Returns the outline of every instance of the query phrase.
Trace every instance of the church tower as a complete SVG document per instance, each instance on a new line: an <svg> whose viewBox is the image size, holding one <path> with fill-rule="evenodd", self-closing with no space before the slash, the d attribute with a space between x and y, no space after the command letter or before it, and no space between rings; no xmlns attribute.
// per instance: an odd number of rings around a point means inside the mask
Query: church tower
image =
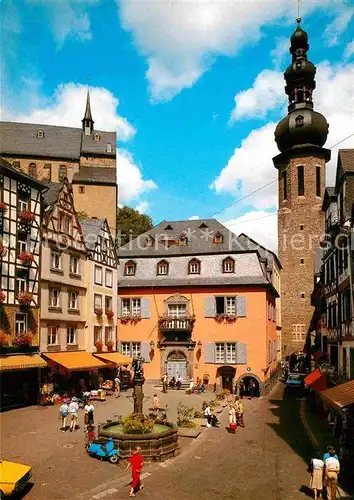
<svg viewBox="0 0 354 500"><path fill-rule="evenodd" d="M308 46L308 35L300 26L301 18L297 18L298 25L291 38L290 52L293 60L284 73L286 84L285 89L289 102L287 116L278 123L275 132L275 140L281 153L272 160L278 171L278 247L280 261L283 267L281 293L282 339L284 355L289 355L298 350L302 351L312 316L311 295L314 283L314 254L324 233L324 216L321 208L325 185L325 166L330 158L330 151L323 148L328 134L328 124L324 116L314 110L312 95L316 85L315 78L316 68L307 58Z"/></svg>
<svg viewBox="0 0 354 500"><path fill-rule="evenodd" d="M86 106L84 118L82 120L82 125L83 131L85 135L91 135L93 131L94 121L92 117L90 102L90 94L88 89L87 93Z"/></svg>

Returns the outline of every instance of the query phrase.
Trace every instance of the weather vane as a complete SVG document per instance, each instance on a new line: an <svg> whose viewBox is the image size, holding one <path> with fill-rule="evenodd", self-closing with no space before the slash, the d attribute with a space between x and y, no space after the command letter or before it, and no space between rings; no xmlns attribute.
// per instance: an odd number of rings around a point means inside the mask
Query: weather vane
<svg viewBox="0 0 354 500"><path fill-rule="evenodd" d="M300 12L300 6L301 0L297 0L297 18L296 20L299 25L301 21Z"/></svg>

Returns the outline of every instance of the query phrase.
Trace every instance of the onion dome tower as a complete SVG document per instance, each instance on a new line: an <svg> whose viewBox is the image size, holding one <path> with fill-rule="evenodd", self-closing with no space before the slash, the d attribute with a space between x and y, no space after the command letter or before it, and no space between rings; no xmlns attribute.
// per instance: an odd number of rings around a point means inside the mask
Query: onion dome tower
<svg viewBox="0 0 354 500"><path fill-rule="evenodd" d="M290 355L295 351L302 351L313 312L311 304L311 295L314 281L314 253L324 232L324 217L321 208L325 185L325 164L330 160L330 151L323 147L327 139L329 125L325 117L314 109L313 100L313 93L316 87L315 77L317 68L306 58L309 47L307 33L301 28L301 18L298 18L296 28L290 40L290 52L293 60L284 73L285 83L285 92L288 97L288 115L278 123L275 132L275 138L280 154L273 158L274 165L278 170L278 250L281 263L283 267L281 293L282 331L283 355Z"/></svg>

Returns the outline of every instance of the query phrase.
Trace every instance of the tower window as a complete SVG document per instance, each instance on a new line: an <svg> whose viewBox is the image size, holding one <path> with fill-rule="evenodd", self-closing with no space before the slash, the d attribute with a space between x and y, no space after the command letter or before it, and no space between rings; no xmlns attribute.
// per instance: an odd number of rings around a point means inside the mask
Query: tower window
<svg viewBox="0 0 354 500"><path fill-rule="evenodd" d="M305 293L301 293L301 298L304 299L305 297Z"/></svg>
<svg viewBox="0 0 354 500"><path fill-rule="evenodd" d="M285 169L282 174L283 192L283 200L285 201L287 198L287 173Z"/></svg>
<svg viewBox="0 0 354 500"><path fill-rule="evenodd" d="M67 169L65 165L60 165L59 170L59 182L63 182L64 180L67 176Z"/></svg>
<svg viewBox="0 0 354 500"><path fill-rule="evenodd" d="M298 196L304 196L305 189L304 182L304 166L298 166Z"/></svg>
<svg viewBox="0 0 354 500"><path fill-rule="evenodd" d="M321 197L321 168L318 166L316 166L316 195L317 197Z"/></svg>
<svg viewBox="0 0 354 500"><path fill-rule="evenodd" d="M39 129L37 132L37 137L38 139L42 139L44 138L44 134L43 130Z"/></svg>
<svg viewBox="0 0 354 500"><path fill-rule="evenodd" d="M85 187L83 186L79 186L79 193L81 194L85 193Z"/></svg>
<svg viewBox="0 0 354 500"><path fill-rule="evenodd" d="M37 169L36 164L32 163L29 166L29 175L34 178L36 179L37 177Z"/></svg>
<svg viewBox="0 0 354 500"><path fill-rule="evenodd" d="M299 228L301 231L304 230L304 225L300 225Z"/></svg>
<svg viewBox="0 0 354 500"><path fill-rule="evenodd" d="M101 138L99 133L95 133L94 136L94 140L96 141L100 141Z"/></svg>
<svg viewBox="0 0 354 500"><path fill-rule="evenodd" d="M303 265L304 264L304 260L302 257L300 260L300 264Z"/></svg>
<svg viewBox="0 0 354 500"><path fill-rule="evenodd" d="M111 153L112 151L112 145L111 143L107 143L106 151L107 153Z"/></svg>

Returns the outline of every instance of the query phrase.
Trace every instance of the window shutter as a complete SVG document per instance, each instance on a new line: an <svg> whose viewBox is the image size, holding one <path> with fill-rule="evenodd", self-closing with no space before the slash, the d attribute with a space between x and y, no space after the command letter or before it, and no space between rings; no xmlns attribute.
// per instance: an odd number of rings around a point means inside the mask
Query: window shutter
<svg viewBox="0 0 354 500"><path fill-rule="evenodd" d="M117 352L122 353L122 344L119 340L117 343Z"/></svg>
<svg viewBox="0 0 354 500"><path fill-rule="evenodd" d="M205 343L204 344L204 362L210 364L215 363L215 344L211 342L207 342Z"/></svg>
<svg viewBox="0 0 354 500"><path fill-rule="evenodd" d="M150 356L150 343L148 342L141 342L141 355L144 359L145 364L146 363L148 363L151 361Z"/></svg>
<svg viewBox="0 0 354 500"><path fill-rule="evenodd" d="M119 296L117 299L117 318L120 318L121 317L122 307L122 300Z"/></svg>
<svg viewBox="0 0 354 500"><path fill-rule="evenodd" d="M236 346L236 363L239 364L246 364L247 362L247 344L245 343L238 342Z"/></svg>
<svg viewBox="0 0 354 500"><path fill-rule="evenodd" d="M207 317L215 317L216 313L216 309L215 298L214 296L206 296L204 300L204 316Z"/></svg>
<svg viewBox="0 0 354 500"><path fill-rule="evenodd" d="M238 317L246 317L246 308L247 310L246 297L244 296L237 296L236 299L236 313Z"/></svg>
<svg viewBox="0 0 354 500"><path fill-rule="evenodd" d="M151 317L150 314L150 299L143 298L142 300L141 298L141 317L145 319L147 319Z"/></svg>

